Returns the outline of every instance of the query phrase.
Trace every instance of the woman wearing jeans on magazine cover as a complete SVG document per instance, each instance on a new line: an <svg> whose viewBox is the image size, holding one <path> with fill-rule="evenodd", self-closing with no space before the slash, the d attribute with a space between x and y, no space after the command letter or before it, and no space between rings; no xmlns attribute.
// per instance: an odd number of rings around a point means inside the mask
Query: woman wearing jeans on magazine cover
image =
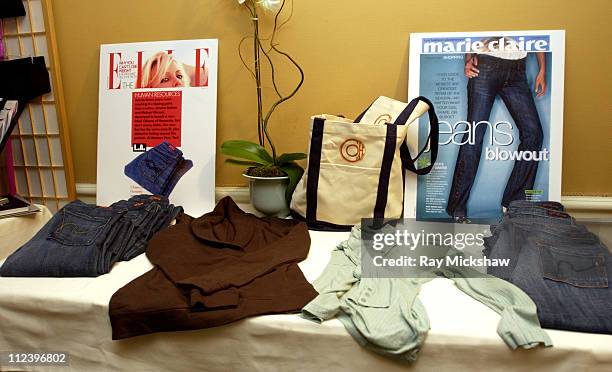
<svg viewBox="0 0 612 372"><path fill-rule="evenodd" d="M533 97L529 88L525 71L526 52L516 50L499 52L489 51L477 54L465 54L465 74L469 79L467 87L468 97L468 106L467 121L473 125L482 121L488 121L496 96L500 96L518 128L520 142L517 151L541 151L543 139L543 131ZM468 143L469 133L464 134L457 160L446 210L456 222L468 222L467 204L477 172L481 156L483 141L487 126L479 125L474 131L473 144ZM539 161L515 160L512 172L507 182L501 205L506 208L512 200L525 200L525 190L533 189ZM534 88L537 98L546 94L545 63L545 54L541 52L536 53L539 69Z"/></svg>

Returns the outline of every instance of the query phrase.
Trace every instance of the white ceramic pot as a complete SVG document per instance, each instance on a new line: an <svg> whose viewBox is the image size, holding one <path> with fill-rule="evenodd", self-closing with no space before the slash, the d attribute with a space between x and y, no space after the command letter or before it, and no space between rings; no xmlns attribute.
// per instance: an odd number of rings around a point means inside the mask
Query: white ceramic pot
<svg viewBox="0 0 612 372"><path fill-rule="evenodd" d="M250 199L252 206L263 215L284 218L289 215L289 206L285 198L286 189L289 183L289 177L285 176L277 177L257 177L243 174L243 176L249 179Z"/></svg>

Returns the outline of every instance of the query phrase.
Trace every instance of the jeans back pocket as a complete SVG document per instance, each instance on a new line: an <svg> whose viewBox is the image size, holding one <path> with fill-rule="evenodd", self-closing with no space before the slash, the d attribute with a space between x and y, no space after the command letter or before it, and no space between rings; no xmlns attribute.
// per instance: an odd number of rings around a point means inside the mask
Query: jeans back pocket
<svg viewBox="0 0 612 372"><path fill-rule="evenodd" d="M581 251L578 245L573 249L561 249L553 246L549 243L544 243L540 242L540 259L543 277L550 280L566 283L576 287L591 288L608 288L608 278L605 263L606 258L605 254L591 251Z"/></svg>
<svg viewBox="0 0 612 372"><path fill-rule="evenodd" d="M84 213L74 211L64 208L58 212L60 215L60 223L55 231L50 233L49 238L55 240L64 245L75 246L87 246L93 244L97 238L111 220L112 216L104 217L90 216Z"/></svg>

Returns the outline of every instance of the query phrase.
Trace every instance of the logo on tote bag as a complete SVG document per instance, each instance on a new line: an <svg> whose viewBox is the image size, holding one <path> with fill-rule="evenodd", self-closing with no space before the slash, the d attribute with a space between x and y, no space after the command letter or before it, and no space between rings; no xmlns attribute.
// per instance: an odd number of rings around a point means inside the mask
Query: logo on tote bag
<svg viewBox="0 0 612 372"><path fill-rule="evenodd" d="M374 121L374 125L381 125L390 123L392 120L392 116L389 114L382 114Z"/></svg>
<svg viewBox="0 0 612 372"><path fill-rule="evenodd" d="M344 141L340 148L340 153L343 159L347 161L352 163L357 162L363 159L365 155L365 145L360 141L356 139L349 139Z"/></svg>

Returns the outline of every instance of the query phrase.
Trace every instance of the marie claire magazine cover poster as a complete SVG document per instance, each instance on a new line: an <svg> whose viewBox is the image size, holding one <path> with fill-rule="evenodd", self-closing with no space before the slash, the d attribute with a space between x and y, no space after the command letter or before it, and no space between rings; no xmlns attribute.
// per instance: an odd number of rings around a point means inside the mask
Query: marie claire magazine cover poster
<svg viewBox="0 0 612 372"><path fill-rule="evenodd" d="M218 40L212 39L102 45L100 55L98 148L97 177L97 204L104 205L139 194L154 194L167 196L173 204L184 206L188 214L199 216L214 207L215 172L215 158Z"/></svg>
<svg viewBox="0 0 612 372"><path fill-rule="evenodd" d="M419 33L410 35L409 97L426 96L433 102L440 121L440 142L437 163L429 175L407 178L407 193L405 209L407 216L423 220L466 222L477 220L481 222L498 220L509 203L515 200L560 200L562 146L564 55L564 31L496 31L492 32L440 33ZM411 149L426 145L429 120L421 119L417 128L412 128Z"/></svg>

